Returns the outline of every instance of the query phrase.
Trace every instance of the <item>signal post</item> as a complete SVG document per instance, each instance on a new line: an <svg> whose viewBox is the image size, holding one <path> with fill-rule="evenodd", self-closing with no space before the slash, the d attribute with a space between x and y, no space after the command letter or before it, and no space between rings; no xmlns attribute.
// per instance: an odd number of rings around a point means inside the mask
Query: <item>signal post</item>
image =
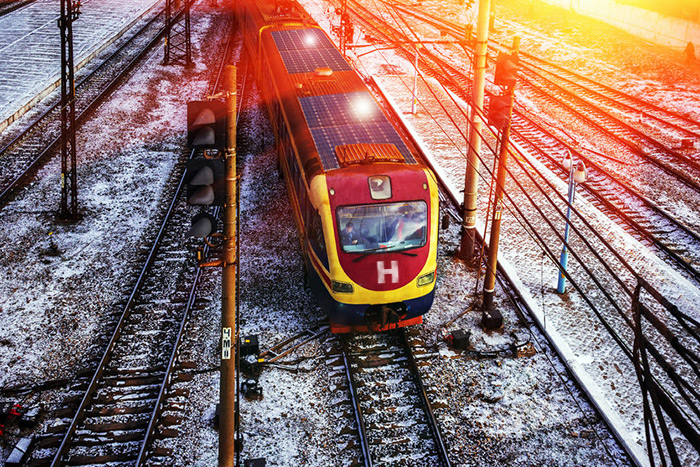
<svg viewBox="0 0 700 467"><path fill-rule="evenodd" d="M209 97L210 100L188 102L188 145L194 149L203 150L203 156L188 160L185 178L187 185L187 201L191 206L223 206L223 234L217 233L217 220L214 212L201 211L192 219L192 227L186 236L202 238L209 247L216 246L206 239L223 239L218 244L222 247L221 256L208 262L198 253L199 267L222 267L222 294L221 343L219 424L219 466L234 466L236 453L235 430L237 425L236 406L236 351L237 335L236 328L237 204L236 197L236 66L228 66L225 71L224 93ZM225 103L216 99L225 97ZM213 156L207 150L216 150Z"/></svg>
<svg viewBox="0 0 700 467"><path fill-rule="evenodd" d="M236 66L227 66L226 71L225 91L227 95L226 104L227 121L228 123L225 154L225 172L224 231L223 251L222 292L222 354L220 376L219 457L219 467L233 466L235 460L236 398L235 369L235 352L237 339L236 330L236 189Z"/></svg>
<svg viewBox="0 0 700 467"><path fill-rule="evenodd" d="M499 329L503 323L502 313L494 308L493 299L494 295L497 266L497 256L498 252L505 185L512 111L515 87L519 62L518 57L519 39L517 36L513 43L513 52L509 54L499 54L493 83L504 87L504 95L496 96L491 96L488 115L489 123L501 130L500 147L496 180L494 210L488 250L488 258L484 283L482 317L482 326L488 329Z"/></svg>

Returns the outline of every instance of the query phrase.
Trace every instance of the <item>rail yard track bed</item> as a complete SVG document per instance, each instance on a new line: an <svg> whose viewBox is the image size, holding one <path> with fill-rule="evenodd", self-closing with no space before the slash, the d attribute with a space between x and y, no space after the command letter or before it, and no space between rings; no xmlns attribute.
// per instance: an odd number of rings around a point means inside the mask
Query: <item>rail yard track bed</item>
<svg viewBox="0 0 700 467"><path fill-rule="evenodd" d="M267 458L267 465L359 466L371 455L375 465L440 465L438 442L427 425L415 380L421 380L451 466L541 465L628 465L631 461L534 322L570 341L563 357L593 379L619 419L638 417L626 428L639 428L638 396L627 383L635 373L602 335L599 323L579 312L585 307L577 293L552 294L557 270L530 244L529 232L506 211L501 249L536 316L525 316L507 286L497 286L495 303L504 316L504 328L490 333L483 330L477 297L482 284L476 272L453 258L460 239L456 223L441 231L435 303L422 324L406 331L410 355L399 350L398 333L349 336L345 355L339 337L328 333L326 318L304 284L302 256L284 185L277 173L274 139L255 85L251 93L238 93L245 105L239 119L240 235L239 281L240 336L257 336L264 361L247 358L241 381L258 389L241 394L242 459ZM47 416L39 421L31 465L43 465L54 455L88 386L96 358L125 303L135 271L127 262L144 263L149 250L142 245L159 223L162 202L175 189L169 181L182 171L179 151L184 142L184 102L207 94L205 70L214 61L196 58L197 66L184 72L158 66L161 51L150 54L150 72L134 71L130 83L97 111L101 123L88 122L85 130L96 143L81 135L84 219L75 225L57 222L53 215L59 194L57 164L46 165L37 181L17 195L0 214L0 241L7 246L0 259L0 274L10 279L0 284L0 295L10 297L0 306L10 325L0 331L0 361L9 372L0 375L0 395L21 399L24 404L41 406ZM122 463L126 455L135 458L166 368L161 349L175 324L174 313L190 299L180 279L193 271L194 244L174 235L154 264L166 292L143 291L131 316L141 328L123 336L125 347L106 370L69 454L72 463ZM215 465L218 451L218 433L215 426L216 410L219 387L220 286L218 269L205 269L149 453L151 465ZM441 112L460 118L458 105L441 108L429 102L433 91L448 100L441 87L422 84L418 94L423 104L416 117L408 115L412 64L394 54L390 63L381 58L356 63L379 83L421 140L429 142L453 185L460 188L464 170L459 133L443 138L443 129L427 123L429 113L445 126L450 122ZM700 299L681 277L580 197L575 203L597 225L603 225L632 262L640 266L659 284L681 288L668 295L682 307ZM195 54L205 53L203 44L217 43L227 30L224 14L193 15ZM7 457L10 441L27 432L14 427L0 445L0 459ZM455 329L468 332L466 348L456 348L450 337ZM250 74L238 50L230 60L239 65L239 83ZM330 31L326 10L314 3L311 13ZM566 187L550 173L555 192ZM179 214L176 223L184 227L190 216ZM367 433L368 445L361 443L362 423Z"/></svg>
<svg viewBox="0 0 700 467"><path fill-rule="evenodd" d="M211 63L216 57L208 57L184 74L161 67L162 51L159 47L148 54L142 65L131 71L130 79L85 122L78 133L78 154L81 221L71 225L55 218L60 192L58 160L44 166L37 181L18 194L4 210L0 221L3 244L16 246L4 249L0 263L7 281L2 286L4 324L0 347L4 370L0 378L3 396L21 401L23 405L43 408L37 428L32 462L42 463L53 456L90 380L83 371L92 371L125 303L164 212L163 201L177 188L173 183L182 172L182 148L184 144L186 101L205 94ZM124 352L125 361L106 371L106 383L98 392L96 403L88 412L88 426L78 439L93 448L107 439L116 444L129 442L134 428L142 426L144 406L159 396L153 380L163 371L163 363L155 364L134 352ZM172 234L177 237L164 243L167 252L153 267L160 268L164 284L174 288L165 296L145 292L133 317L169 320L166 315L187 301L187 294L177 283L183 258L194 263L194 251L181 246L186 228ZM198 361L197 369L178 365L163 412L182 420L186 410L189 379L206 380L214 364L206 355L216 356L215 349L197 352L193 358L187 348L181 353L189 362ZM229 20L224 13L211 14L193 10L193 39L218 43L229 30ZM204 339L197 338L197 330L208 329L207 309L212 307L211 286L206 286L195 303L192 336L185 341L196 349ZM154 321L131 339L137 348L146 349L146 342L162 341L168 335ZM0 442L0 459L6 459L14 441L26 431L15 428ZM159 442L176 433L177 425L163 427ZM189 222L189 213L175 222ZM36 265L32 268L22 265L25 260ZM156 356L163 348L149 351ZM212 424L197 417L197 423ZM87 434L93 428L102 434ZM30 328L42 331L26 333Z"/></svg>
<svg viewBox="0 0 700 467"><path fill-rule="evenodd" d="M469 312L448 327L444 327L471 306L469 295L474 287L474 275L452 258L458 237L456 225L441 233L438 290L434 308L425 318L425 324L411 331L410 340L418 359L418 365L453 465L539 464L576 462L607 465L626 464L625 456L598 417L566 375L564 365L548 362L554 356L540 335L533 340L538 353L529 357L517 357L511 350L514 331L520 343L531 339L528 328L521 326L514 311L507 308L507 299L499 293L497 305L502 306L507 324L503 332L485 334L479 326L480 312ZM336 338L325 334L276 362L261 367L258 380L263 397L242 398L243 459L262 457L281 465L362 465L362 453L344 366ZM286 202L283 183L278 178L270 133L263 132L267 120L259 116L253 123L252 142L238 142L243 166L241 182L241 336L258 335L261 352L324 320L301 276L302 259ZM372 366L361 371L362 387L357 389L370 398L389 400L404 391L401 376L381 372L391 352L366 355ZM367 415L376 427L406 431L390 441L399 446L409 446L423 435L407 434L411 419L399 418L408 409L395 407L394 412ZM472 331L473 353L450 350L446 338L449 330L460 328ZM369 446L383 449L385 445L377 444ZM267 265L280 265L273 270Z"/></svg>

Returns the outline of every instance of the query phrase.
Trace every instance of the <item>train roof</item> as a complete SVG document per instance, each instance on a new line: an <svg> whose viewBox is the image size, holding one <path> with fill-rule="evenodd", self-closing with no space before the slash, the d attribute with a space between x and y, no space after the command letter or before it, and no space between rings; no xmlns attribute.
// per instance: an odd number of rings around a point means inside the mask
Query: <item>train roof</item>
<svg viewBox="0 0 700 467"><path fill-rule="evenodd" d="M324 171L338 169L350 163L359 163L363 161L391 161L417 164L416 160L400 136L378 106L375 100L344 58L323 31L317 28L273 30L271 34L291 81L297 86L297 98L310 131ZM385 149L388 144L396 146L396 152ZM340 80L331 78L334 73L338 75ZM353 150L342 149L351 144ZM335 91L331 94L324 93L323 90ZM310 77L319 72L320 76ZM353 80L351 74L358 78ZM352 152L352 158L347 157ZM325 81L325 86L320 85Z"/></svg>

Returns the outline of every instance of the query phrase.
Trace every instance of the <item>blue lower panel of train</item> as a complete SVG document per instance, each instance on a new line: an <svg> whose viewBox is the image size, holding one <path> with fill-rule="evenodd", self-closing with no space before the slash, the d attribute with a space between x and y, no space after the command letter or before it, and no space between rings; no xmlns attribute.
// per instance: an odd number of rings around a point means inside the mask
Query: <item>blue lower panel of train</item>
<svg viewBox="0 0 700 467"><path fill-rule="evenodd" d="M423 296L413 299L406 300L399 303L392 303L379 305L363 304L348 304L337 301L330 294L319 276L314 269L310 268L308 280L312 291L319 301L324 312L328 315L332 332L361 332L386 330L399 327L396 323L400 322L400 327L418 324L422 323L422 315L429 311L434 299L435 289Z"/></svg>

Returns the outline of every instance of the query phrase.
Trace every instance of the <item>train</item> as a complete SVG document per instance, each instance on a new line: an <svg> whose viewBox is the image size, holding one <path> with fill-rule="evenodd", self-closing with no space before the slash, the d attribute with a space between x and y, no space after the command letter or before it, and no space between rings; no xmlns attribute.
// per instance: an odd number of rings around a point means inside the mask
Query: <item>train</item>
<svg viewBox="0 0 700 467"><path fill-rule="evenodd" d="M331 332L379 332L422 323L434 300L437 262L439 204L438 185L434 174L422 161L414 147L396 129L384 113L362 78L341 54L328 36L297 2L286 0L237 0L236 5L239 25L243 30L245 48L256 64L256 75L275 136L279 169L284 176L304 258L304 274L313 293L329 319Z"/></svg>

